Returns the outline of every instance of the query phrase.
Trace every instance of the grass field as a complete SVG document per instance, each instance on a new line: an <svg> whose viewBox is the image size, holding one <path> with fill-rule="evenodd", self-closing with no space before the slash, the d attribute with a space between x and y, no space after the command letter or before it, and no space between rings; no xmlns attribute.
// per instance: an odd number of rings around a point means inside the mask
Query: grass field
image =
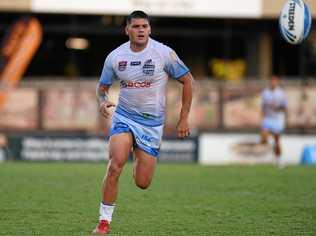
<svg viewBox="0 0 316 236"><path fill-rule="evenodd" d="M132 167L129 163L125 169L120 184L120 193L118 201L118 206L115 212L111 235L166 235L170 236L179 235L316 235L316 168L310 167L289 167L279 170L271 166L255 166L203 167L196 165L183 165L159 164L154 181L150 189L146 191L139 190L134 186L131 176ZM100 184L105 168L105 164L67 163L2 163L0 167L0 235L89 235L97 221L100 196L99 191Z"/></svg>

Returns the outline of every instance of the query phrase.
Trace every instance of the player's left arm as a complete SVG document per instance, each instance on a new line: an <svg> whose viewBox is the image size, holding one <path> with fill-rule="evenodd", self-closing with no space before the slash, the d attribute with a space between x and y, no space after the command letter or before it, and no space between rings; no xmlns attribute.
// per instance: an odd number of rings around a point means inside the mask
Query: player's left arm
<svg viewBox="0 0 316 236"><path fill-rule="evenodd" d="M168 77L175 79L183 85L182 90L182 103L180 115L179 120L177 124L177 134L178 138L184 138L190 136L189 122L188 120L192 101L193 91L193 82L194 80L188 68L181 60L177 55L174 50L166 46L161 50L165 63L164 68L165 72L170 76Z"/></svg>
<svg viewBox="0 0 316 236"><path fill-rule="evenodd" d="M179 78L178 81L183 85L182 92L182 105L179 120L177 124L177 134L178 138L184 138L189 136L190 134L189 121L189 115L191 107L193 94L193 81L194 81L193 77L189 71L188 73Z"/></svg>

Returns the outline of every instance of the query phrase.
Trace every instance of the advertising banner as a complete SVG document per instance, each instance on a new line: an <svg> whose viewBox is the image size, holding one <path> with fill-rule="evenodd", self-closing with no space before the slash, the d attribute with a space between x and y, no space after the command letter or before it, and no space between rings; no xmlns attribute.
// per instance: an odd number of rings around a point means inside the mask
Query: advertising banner
<svg viewBox="0 0 316 236"><path fill-rule="evenodd" d="M251 134L204 134L200 136L199 145L199 163L207 165L243 164L269 164L274 163L273 144L265 145L261 145L259 135ZM316 145L316 136L287 135L281 136L282 158L285 165L298 164L300 163L303 150L306 145Z"/></svg>
<svg viewBox="0 0 316 236"><path fill-rule="evenodd" d="M195 139L188 139L184 140L174 139L163 139L161 147L160 152L159 162L193 162L197 161L198 155L198 140L197 138Z"/></svg>
<svg viewBox="0 0 316 236"><path fill-rule="evenodd" d="M11 136L9 139L9 148L12 158L20 160L35 161L107 161L109 158L109 142L101 137L93 136ZM198 154L198 139L189 139L185 140L173 139L164 139L161 146L159 161L164 162L196 162Z"/></svg>
<svg viewBox="0 0 316 236"><path fill-rule="evenodd" d="M45 136L16 136L14 137L9 137L9 147L10 151L15 159L34 161L95 161L108 160L108 145L102 138L96 137L84 137L75 136L71 137Z"/></svg>

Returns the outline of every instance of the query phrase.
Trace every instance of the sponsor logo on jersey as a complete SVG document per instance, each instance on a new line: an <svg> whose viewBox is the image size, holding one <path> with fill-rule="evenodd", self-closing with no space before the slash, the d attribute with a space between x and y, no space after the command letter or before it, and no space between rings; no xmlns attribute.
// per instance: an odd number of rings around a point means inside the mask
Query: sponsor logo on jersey
<svg viewBox="0 0 316 236"><path fill-rule="evenodd" d="M126 69L127 65L127 61L120 61L118 64L118 70L120 71L124 71Z"/></svg>
<svg viewBox="0 0 316 236"><path fill-rule="evenodd" d="M130 66L136 66L141 65L141 61L131 61L130 64Z"/></svg>
<svg viewBox="0 0 316 236"><path fill-rule="evenodd" d="M147 88L151 87L151 82L149 81L141 81L143 82L136 81L138 82L132 81L121 81L120 83L120 87L123 88Z"/></svg>
<svg viewBox="0 0 316 236"><path fill-rule="evenodd" d="M155 63L151 60L153 59L148 59L150 60L146 60L143 67L143 74L150 76L152 76L154 74L155 68Z"/></svg>

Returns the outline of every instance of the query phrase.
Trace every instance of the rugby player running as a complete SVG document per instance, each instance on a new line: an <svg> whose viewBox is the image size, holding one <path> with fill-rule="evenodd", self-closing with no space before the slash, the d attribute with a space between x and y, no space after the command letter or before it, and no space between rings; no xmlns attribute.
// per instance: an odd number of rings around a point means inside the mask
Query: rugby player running
<svg viewBox="0 0 316 236"><path fill-rule="evenodd" d="M171 48L151 38L151 28L148 15L141 11L134 11L127 17L125 31L130 40L123 44L110 53L106 58L96 93L98 99L100 112L105 118L109 118L111 107L116 106L112 119L109 144L109 160L102 186L102 200L100 204L99 221L92 233L102 235L107 234L110 230L110 224L112 220L112 215L116 205L119 177L132 149L134 158L133 178L136 186L142 189L147 189L152 181L159 153L165 118L165 95L168 78L176 79L182 86L182 104L177 127L177 136L184 139L190 135L188 119L192 100L192 88L193 78L188 68ZM114 81L118 81L120 86L118 105L109 100L109 89Z"/></svg>
<svg viewBox="0 0 316 236"><path fill-rule="evenodd" d="M281 157L282 151L281 152L280 137L281 133L284 131L287 106L287 100L284 91L279 86L279 79L277 76L273 76L269 82L269 86L263 91L261 95L262 101L262 110L263 118L262 122L261 139L261 143L267 144L269 135L272 135L274 139L274 147L273 147L276 163L280 167L284 167L284 161Z"/></svg>

